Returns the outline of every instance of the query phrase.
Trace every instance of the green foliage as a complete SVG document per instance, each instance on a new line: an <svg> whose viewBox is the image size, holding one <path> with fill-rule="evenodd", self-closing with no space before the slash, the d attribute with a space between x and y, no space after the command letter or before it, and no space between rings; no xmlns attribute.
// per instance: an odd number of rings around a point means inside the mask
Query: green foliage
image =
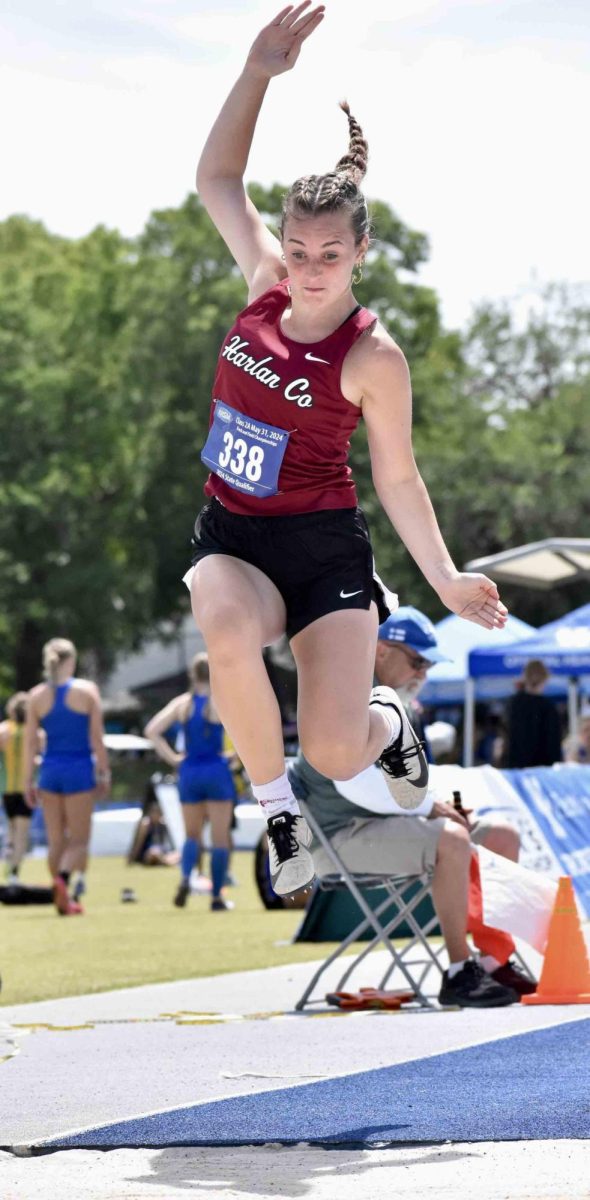
<svg viewBox="0 0 590 1200"><path fill-rule="evenodd" d="M464 340L471 400L487 417L480 450L483 469L478 484L479 548L473 554L487 554L551 536L572 537L587 536L590 526L590 303L583 289L552 286L538 296L525 325L517 328L514 317L505 307L483 306L476 314ZM546 594L506 588L508 602L518 606L519 614L536 624L549 621L588 599L582 586L576 591L569 585Z"/></svg>
<svg viewBox="0 0 590 1200"><path fill-rule="evenodd" d="M23 218L11 218L0 227L0 319L3 368L0 389L1 446L0 451L0 610L3 614L4 652L15 686L30 686L39 676L39 647L48 635L67 635L105 667L136 635L139 624L149 618L152 592L151 548L141 500L146 486L141 399L125 389L130 268L130 247L118 234L99 228L79 242L66 242Z"/></svg>

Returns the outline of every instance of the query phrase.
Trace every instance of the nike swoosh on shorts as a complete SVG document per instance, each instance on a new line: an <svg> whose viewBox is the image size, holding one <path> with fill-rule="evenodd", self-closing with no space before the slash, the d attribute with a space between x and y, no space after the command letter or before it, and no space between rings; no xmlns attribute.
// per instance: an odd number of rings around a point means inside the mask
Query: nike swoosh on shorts
<svg viewBox="0 0 590 1200"><path fill-rule="evenodd" d="M348 598L362 593L363 589L359 589L359 590L347 593L341 590L340 594L339 594L341 598Z"/></svg>

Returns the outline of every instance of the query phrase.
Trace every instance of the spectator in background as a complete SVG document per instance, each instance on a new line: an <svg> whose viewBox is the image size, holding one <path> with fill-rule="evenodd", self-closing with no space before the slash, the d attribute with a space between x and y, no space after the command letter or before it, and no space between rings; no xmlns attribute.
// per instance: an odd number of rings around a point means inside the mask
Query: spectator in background
<svg viewBox="0 0 590 1200"><path fill-rule="evenodd" d="M201 840L206 819L210 821L212 842L211 869L213 886L211 904L212 912L233 909L233 904L221 895L228 868L231 844L230 832L235 796L235 785L223 748L224 731L217 714L210 694L209 665L207 653L196 654L189 670L190 691L174 698L149 721L145 729L145 736L151 740L161 758L178 771L178 784L186 834L181 856L181 879L173 902L178 907L184 907L190 893L190 877L199 857ZM185 753L177 753L163 735L178 721L184 732Z"/></svg>
<svg viewBox="0 0 590 1200"><path fill-rule="evenodd" d="M550 674L542 660L532 659L526 664L522 685L518 691L508 702L507 721L508 728L506 765L510 768L524 768L540 766L550 766L561 760L561 736L559 715L553 701L542 694Z"/></svg>
<svg viewBox="0 0 590 1200"><path fill-rule="evenodd" d="M3 802L8 822L8 835L6 853L6 875L8 884L17 883L20 866L28 848L30 823L33 805L25 799L24 770L24 734L28 693L19 691L9 699L6 706L6 718L0 725L0 751L4 756L5 779L5 788Z"/></svg>
<svg viewBox="0 0 590 1200"><path fill-rule="evenodd" d="M178 864L180 856L178 852L174 850L168 829L163 819L162 812L152 784L150 783L143 806L142 814L135 831L128 857L128 864L140 864L146 866L173 866Z"/></svg>
<svg viewBox="0 0 590 1200"><path fill-rule="evenodd" d="M479 737L476 742L475 753L475 765L489 765L498 767L503 760L506 742L505 737L505 730L500 716L497 712L487 709Z"/></svg>
<svg viewBox="0 0 590 1200"><path fill-rule="evenodd" d="M84 891L93 806L97 795L107 795L110 788L110 770L105 746L100 694L94 682L74 677L76 650L72 642L64 638L53 638L43 648L43 663L46 682L35 687L29 694L25 736L25 796L31 804L36 794L34 779L39 730L44 730L46 739L38 780L38 793L42 805L48 841L48 861L54 887L54 902L60 915L81 914L83 910L79 900ZM69 891L70 879L75 871L77 875L72 896Z"/></svg>
<svg viewBox="0 0 590 1200"><path fill-rule="evenodd" d="M582 711L579 727L576 734L570 735L563 741L563 758L566 763L590 765L590 709Z"/></svg>
<svg viewBox="0 0 590 1200"><path fill-rule="evenodd" d="M314 816L347 866L353 871L409 876L426 872L432 876L432 895L451 962L440 992L441 1003L472 1007L503 1006L534 987L510 958L514 945L499 932L475 928L468 918L468 884L473 842L514 861L518 861L520 841L517 829L492 815L473 820L470 812L457 813L452 806L429 791L417 815L406 813L383 787L380 771L373 767L346 781L331 780L315 771L300 752L289 769L294 792L307 801ZM379 683L395 689L403 703L413 700L431 665L444 658L436 643L436 631L426 616L411 606L399 608L379 627L374 670ZM329 874L333 867L321 845L311 843L317 876ZM466 941L468 925L482 953L476 962Z"/></svg>

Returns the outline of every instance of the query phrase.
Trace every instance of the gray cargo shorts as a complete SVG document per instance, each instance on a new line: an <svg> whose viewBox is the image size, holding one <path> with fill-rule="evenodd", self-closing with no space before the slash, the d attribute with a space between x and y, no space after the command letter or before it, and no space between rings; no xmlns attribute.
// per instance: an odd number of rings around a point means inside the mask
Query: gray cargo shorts
<svg viewBox="0 0 590 1200"><path fill-rule="evenodd" d="M390 816L380 817L357 818L333 834L330 840L345 866L353 873L387 875L402 877L425 874L432 875L435 866L439 839L448 818L435 818ZM317 877L335 874L335 868L322 846L317 844L311 849ZM494 821L488 818L479 820L471 834L471 840L476 844L482 844Z"/></svg>

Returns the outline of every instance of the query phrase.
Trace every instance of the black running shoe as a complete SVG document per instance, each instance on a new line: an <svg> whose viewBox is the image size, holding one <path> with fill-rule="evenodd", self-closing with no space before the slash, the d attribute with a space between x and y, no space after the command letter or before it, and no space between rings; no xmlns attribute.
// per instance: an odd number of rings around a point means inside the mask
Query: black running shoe
<svg viewBox="0 0 590 1200"><path fill-rule="evenodd" d="M492 972L490 972L491 978L503 985L512 989L520 995L532 994L536 992L537 988L537 982L533 980L511 960L510 960Z"/></svg>
<svg viewBox="0 0 590 1200"><path fill-rule="evenodd" d="M235 906L233 902L224 898L225 897L218 896L211 899L210 909L212 912L225 911L229 911L233 910Z"/></svg>
<svg viewBox="0 0 590 1200"><path fill-rule="evenodd" d="M187 880L182 880L178 888L173 901L175 906L181 908L185 906L190 892L190 882Z"/></svg>
<svg viewBox="0 0 590 1200"><path fill-rule="evenodd" d="M277 895L289 895L310 885L314 877L313 861L308 849L312 839L308 824L302 816L287 811L278 813L269 819L267 825L269 848L269 862L272 888Z"/></svg>
<svg viewBox="0 0 590 1200"><path fill-rule="evenodd" d="M400 733L393 743L383 751L378 761L388 788L398 806L410 812L418 807L426 795L429 775L427 759L424 750L424 742L417 737L411 725L402 702L393 688L381 686L372 689L370 707L383 707L393 709L401 721Z"/></svg>
<svg viewBox="0 0 590 1200"><path fill-rule="evenodd" d="M446 1005L480 1008L507 1006L518 1001L519 997L514 989L503 985L495 980L475 960L469 959L462 968L449 980L448 971L443 972L443 980L439 995L439 1004Z"/></svg>

